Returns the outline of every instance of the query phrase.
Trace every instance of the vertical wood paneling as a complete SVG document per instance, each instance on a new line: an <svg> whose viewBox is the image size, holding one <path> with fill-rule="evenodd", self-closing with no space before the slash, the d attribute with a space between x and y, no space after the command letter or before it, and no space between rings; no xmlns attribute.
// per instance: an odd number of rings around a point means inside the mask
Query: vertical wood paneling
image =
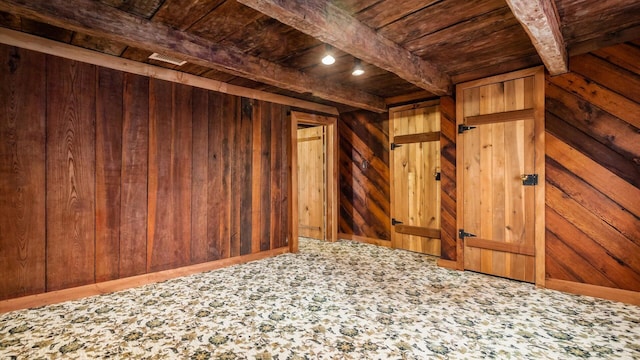
<svg viewBox="0 0 640 360"><path fill-rule="evenodd" d="M271 226L271 159L271 145L272 141L277 141L277 139L272 139L271 132L271 123L278 120L274 116L277 112L280 106L268 103L263 103L261 107L262 109L261 114L262 118L260 124L260 133L263 134L261 141L261 154L260 159L261 163L260 206L261 220L260 235L261 233L260 252L271 248L271 240L274 235L270 232ZM266 237L264 234L270 234Z"/></svg>
<svg viewBox="0 0 640 360"><path fill-rule="evenodd" d="M340 212L339 217L339 231L343 233L380 240L390 240L390 217L389 152L388 123L387 115L381 115L363 111L358 111L341 114L338 125L340 154L339 155ZM365 169L361 168L364 160L369 164Z"/></svg>
<svg viewBox="0 0 640 360"><path fill-rule="evenodd" d="M95 248L95 276L97 282L119 278L120 210L121 212L120 197L122 156L123 82L123 72L102 68L98 68L96 108L96 213L95 233L96 239Z"/></svg>
<svg viewBox="0 0 640 360"><path fill-rule="evenodd" d="M546 246L547 278L635 291L640 291L640 210L637 204L640 197L640 123L638 98L640 79L637 66L627 60L639 52L636 44L626 43L572 58L570 62L570 73L556 77L547 77L546 96L546 179L547 183L546 202L547 233Z"/></svg>
<svg viewBox="0 0 640 360"><path fill-rule="evenodd" d="M149 169L149 228L147 250L147 271L155 271L178 267L188 264L190 260L191 224L191 138L192 134L191 119L191 88L163 81L152 79L150 85Z"/></svg>
<svg viewBox="0 0 640 360"><path fill-rule="evenodd" d="M119 257L120 277L126 277L145 273L147 266L147 190L149 123L149 78L131 74L124 74L123 115L122 149L121 199L120 242Z"/></svg>
<svg viewBox="0 0 640 360"><path fill-rule="evenodd" d="M2 82L0 89L0 275L0 300L43 292L45 288L45 135L46 87L44 71L32 71L45 68L45 58L43 54L6 46L0 46L0 78Z"/></svg>
<svg viewBox="0 0 640 360"><path fill-rule="evenodd" d="M201 89L194 89L193 93L192 144L192 183L191 202L192 206L191 211L191 263L199 263L207 261L211 258L208 233L209 229L208 222L208 194L209 168L208 164L209 151L208 147L209 143L209 112L208 91Z"/></svg>
<svg viewBox="0 0 640 360"><path fill-rule="evenodd" d="M96 66L47 56L47 138L46 142L47 164L46 179L47 255L47 291L94 283L95 241L95 130Z"/></svg>
<svg viewBox="0 0 640 360"><path fill-rule="evenodd" d="M252 174L253 146L252 135L253 109L254 105L251 99L242 98L241 105L240 130L238 134L238 143L240 152L238 162L240 166L238 176L233 182L239 187L237 190L240 194L240 217L239 221L240 227L240 256L252 253L252 214Z"/></svg>
<svg viewBox="0 0 640 360"><path fill-rule="evenodd" d="M208 92L209 131L208 136L208 165L207 206L208 246L208 260L215 260L228 257L229 255L227 244L228 232L228 225L226 220L228 217L228 210L225 206L226 203L225 198L229 195L224 190L224 185L228 182L224 176L228 173L224 161L224 153L223 146L227 146L224 140L223 95L215 92Z"/></svg>
<svg viewBox="0 0 640 360"><path fill-rule="evenodd" d="M240 98L38 54L1 45L0 56L5 61L0 69L0 107L0 216L0 300L120 278L287 246L288 218L287 106Z"/></svg>

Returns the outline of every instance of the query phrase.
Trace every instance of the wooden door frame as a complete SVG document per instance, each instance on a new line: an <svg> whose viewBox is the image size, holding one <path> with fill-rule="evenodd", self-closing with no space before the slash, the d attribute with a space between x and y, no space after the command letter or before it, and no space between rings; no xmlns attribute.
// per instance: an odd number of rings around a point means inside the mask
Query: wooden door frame
<svg viewBox="0 0 640 360"><path fill-rule="evenodd" d="M338 196L339 192L338 185L338 148L337 117L328 115L319 115L300 112L296 111L292 111L290 116L289 139L288 149L290 154L289 159L289 197L290 229L289 250L293 253L298 252L298 181L297 166L298 162L297 145L298 141L297 132L298 124L302 124L324 126L326 129L326 187L325 198L326 204L325 209L326 213L325 220L325 233L326 241L333 242L337 241L338 235Z"/></svg>
<svg viewBox="0 0 640 360"><path fill-rule="evenodd" d="M392 143L394 138L394 128L393 124L392 113L397 112L441 105L440 104L440 98L435 100L430 100L408 105L394 107L389 109L389 143ZM395 218L395 202L394 173L394 156L392 152L390 152L389 159L389 168L390 190L390 219ZM390 232L391 234L391 248L398 248L396 232L391 224ZM442 123L442 118L439 119ZM442 187L440 191L442 192Z"/></svg>
<svg viewBox="0 0 640 360"><path fill-rule="evenodd" d="M463 93L465 89L512 80L524 77L534 76L534 106L533 104L535 129L534 152L534 168L539 178L535 193L535 222L534 226L535 246L535 286L545 287L545 184L546 180L545 171L545 78L544 67L539 66L532 68L526 69L463 83L456 85L456 128L464 122L464 105L462 99ZM457 229L462 229L464 225L464 200L463 183L464 179L462 170L464 166L464 140L458 133L456 141L456 165L457 173L456 177L457 211ZM456 251L457 269L464 270L464 245L456 233Z"/></svg>

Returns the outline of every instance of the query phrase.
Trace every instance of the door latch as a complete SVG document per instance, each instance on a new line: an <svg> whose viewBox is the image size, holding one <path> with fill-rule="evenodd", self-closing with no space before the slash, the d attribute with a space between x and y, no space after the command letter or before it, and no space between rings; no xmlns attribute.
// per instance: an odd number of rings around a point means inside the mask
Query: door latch
<svg viewBox="0 0 640 360"><path fill-rule="evenodd" d="M523 174L522 176L521 174L522 185L527 186L533 186L538 185L538 174Z"/></svg>

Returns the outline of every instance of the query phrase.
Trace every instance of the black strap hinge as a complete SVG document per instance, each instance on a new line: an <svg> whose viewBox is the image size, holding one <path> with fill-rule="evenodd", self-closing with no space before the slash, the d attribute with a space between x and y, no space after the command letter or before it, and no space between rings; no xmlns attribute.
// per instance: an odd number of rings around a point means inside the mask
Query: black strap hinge
<svg viewBox="0 0 640 360"><path fill-rule="evenodd" d="M400 147L402 146L401 144L391 143L391 150L395 150L395 149Z"/></svg>
<svg viewBox="0 0 640 360"><path fill-rule="evenodd" d="M392 223L391 221L392 226L398 225L399 224L403 224L403 222L399 221L398 221L394 218L392 218Z"/></svg>
<svg viewBox="0 0 640 360"><path fill-rule="evenodd" d="M464 239L466 237L476 237L476 235L474 234L465 232L464 229L460 229L458 234L460 239Z"/></svg>
<svg viewBox="0 0 640 360"><path fill-rule="evenodd" d="M469 130L477 128L474 126L470 126L462 124L459 124L458 127L458 134L460 134L464 133L464 132Z"/></svg>

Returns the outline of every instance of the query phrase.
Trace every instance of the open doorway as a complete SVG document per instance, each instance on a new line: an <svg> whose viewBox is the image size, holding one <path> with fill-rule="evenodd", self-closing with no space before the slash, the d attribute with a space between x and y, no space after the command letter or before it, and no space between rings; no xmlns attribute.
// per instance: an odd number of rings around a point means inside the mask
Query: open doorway
<svg viewBox="0 0 640 360"><path fill-rule="evenodd" d="M332 242L337 240L338 215L338 174L337 153L338 149L337 128L337 118L335 117L297 112L291 112L290 170L291 227L290 252L298 252L298 235L307 236ZM304 171L304 179L299 179L299 170ZM301 160L305 162L303 168L299 169L298 165ZM299 189L305 192L301 197ZM302 187L298 185L303 181Z"/></svg>

